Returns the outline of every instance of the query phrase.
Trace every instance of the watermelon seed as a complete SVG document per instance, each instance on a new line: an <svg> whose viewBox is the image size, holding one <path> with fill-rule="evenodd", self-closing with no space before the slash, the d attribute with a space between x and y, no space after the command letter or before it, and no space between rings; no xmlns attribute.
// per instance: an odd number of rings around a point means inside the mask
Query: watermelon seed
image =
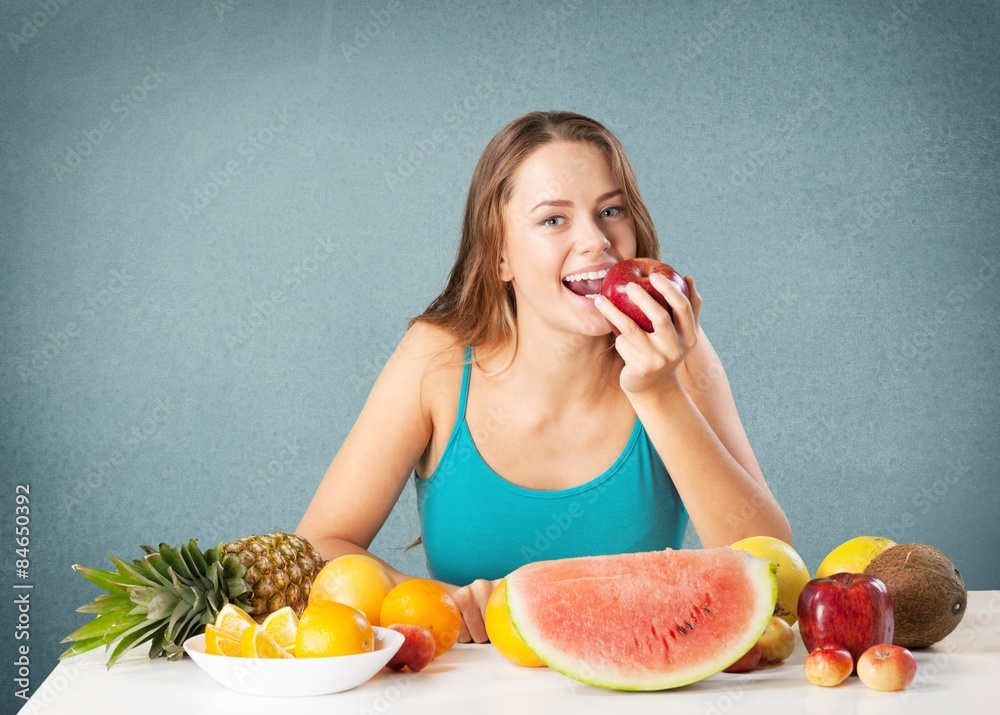
<svg viewBox="0 0 1000 715"><path fill-rule="evenodd" d="M686 634L686 630L685 630L684 626L678 626L677 628L681 634Z"/></svg>
<svg viewBox="0 0 1000 715"><path fill-rule="evenodd" d="M693 630L693 626L694 627L690 622L686 622L686 624L688 628L688 630Z"/></svg>

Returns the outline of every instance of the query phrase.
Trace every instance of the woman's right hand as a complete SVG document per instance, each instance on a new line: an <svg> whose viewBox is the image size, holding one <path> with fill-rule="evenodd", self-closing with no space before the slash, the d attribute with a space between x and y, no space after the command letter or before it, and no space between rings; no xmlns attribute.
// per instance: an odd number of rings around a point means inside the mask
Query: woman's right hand
<svg viewBox="0 0 1000 715"><path fill-rule="evenodd" d="M485 643L489 641L484 622L486 607L495 587L499 584L500 580L478 579L465 586L454 589L452 595L461 612L463 621L462 628L459 635L458 642L463 643Z"/></svg>

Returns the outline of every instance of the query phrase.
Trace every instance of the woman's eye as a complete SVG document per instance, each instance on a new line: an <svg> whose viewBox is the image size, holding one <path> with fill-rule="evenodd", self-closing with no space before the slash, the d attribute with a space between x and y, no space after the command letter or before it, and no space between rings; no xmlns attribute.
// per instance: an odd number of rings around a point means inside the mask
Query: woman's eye
<svg viewBox="0 0 1000 715"><path fill-rule="evenodd" d="M602 211L600 215L603 217L616 217L624 215L625 211L624 207L620 206L613 206L607 208Z"/></svg>
<svg viewBox="0 0 1000 715"><path fill-rule="evenodd" d="M551 216L544 219L541 223L541 225L551 227L556 227L561 225L566 219L562 216Z"/></svg>

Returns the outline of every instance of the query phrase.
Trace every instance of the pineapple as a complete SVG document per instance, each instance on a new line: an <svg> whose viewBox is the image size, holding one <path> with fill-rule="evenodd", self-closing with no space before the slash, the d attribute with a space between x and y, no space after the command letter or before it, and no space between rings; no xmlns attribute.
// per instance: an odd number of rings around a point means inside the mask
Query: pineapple
<svg viewBox="0 0 1000 715"><path fill-rule="evenodd" d="M194 539L177 548L161 543L157 550L143 545L146 555L128 564L110 555L117 571L107 571L74 565L72 569L107 591L77 611L97 615L92 621L70 634L63 642L73 642L60 659L118 642L108 661L108 668L127 650L150 640L150 659L164 655L171 660L183 656L182 642L214 621L219 610L231 601L261 623L268 614L288 605L300 616L306 604L313 579L325 563L319 553L302 537L282 532L245 537L237 541L221 544L203 553Z"/></svg>

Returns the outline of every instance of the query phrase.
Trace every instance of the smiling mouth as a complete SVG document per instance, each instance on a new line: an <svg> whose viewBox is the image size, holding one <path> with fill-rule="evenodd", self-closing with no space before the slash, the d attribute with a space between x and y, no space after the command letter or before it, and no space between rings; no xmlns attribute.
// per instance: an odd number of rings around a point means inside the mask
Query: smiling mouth
<svg viewBox="0 0 1000 715"><path fill-rule="evenodd" d="M601 293L604 278L607 274L607 270L581 273L570 275L563 279L563 284L572 292L577 295L583 296L592 299Z"/></svg>

